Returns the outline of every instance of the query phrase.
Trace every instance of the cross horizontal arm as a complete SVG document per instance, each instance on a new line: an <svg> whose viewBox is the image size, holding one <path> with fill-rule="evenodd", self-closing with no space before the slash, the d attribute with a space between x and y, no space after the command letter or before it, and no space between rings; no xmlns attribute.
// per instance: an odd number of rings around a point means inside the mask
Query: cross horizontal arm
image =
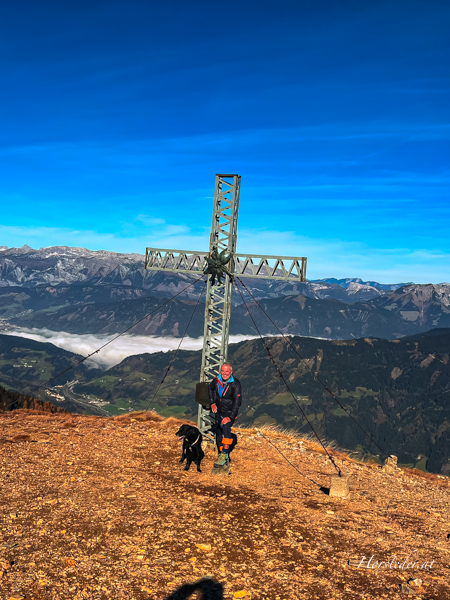
<svg viewBox="0 0 450 600"><path fill-rule="evenodd" d="M193 273L202 273L205 269L207 264L204 256L209 256L209 252L199 252L170 249L146 248L145 265L145 270L160 270L184 273L188 272Z"/></svg>
<svg viewBox="0 0 450 600"><path fill-rule="evenodd" d="M254 255L250 256L236 253L234 256L232 274L240 277L259 278L302 282L306 280L306 272L307 258L303 257L295 257L260 255Z"/></svg>
<svg viewBox="0 0 450 600"><path fill-rule="evenodd" d="M261 255L246 255L237 253L231 259L230 272L240 277L269 279L302 282L306 280L306 271L307 259L303 257L296 257ZM170 249L146 248L145 270L159 270L184 273L203 273L207 265L206 258L210 254L206 252L200 252Z"/></svg>

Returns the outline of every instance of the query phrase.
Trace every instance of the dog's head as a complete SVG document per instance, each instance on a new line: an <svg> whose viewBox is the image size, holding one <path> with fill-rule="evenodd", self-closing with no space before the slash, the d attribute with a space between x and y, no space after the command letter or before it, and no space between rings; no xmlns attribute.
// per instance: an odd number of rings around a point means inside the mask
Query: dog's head
<svg viewBox="0 0 450 600"><path fill-rule="evenodd" d="M196 436L199 434L199 430L195 427L187 424L183 424L177 432L176 435L178 440L181 440L185 438L191 438L192 436Z"/></svg>

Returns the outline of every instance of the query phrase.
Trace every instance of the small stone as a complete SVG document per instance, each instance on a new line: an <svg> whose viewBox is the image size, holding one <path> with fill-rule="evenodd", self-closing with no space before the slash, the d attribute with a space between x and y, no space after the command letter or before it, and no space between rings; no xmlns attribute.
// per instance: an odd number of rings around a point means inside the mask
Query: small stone
<svg viewBox="0 0 450 600"><path fill-rule="evenodd" d="M76 566L76 561L74 559L70 558L66 558L65 560L68 567L72 567Z"/></svg>
<svg viewBox="0 0 450 600"><path fill-rule="evenodd" d="M206 551L210 551L211 549L211 544L196 544L196 546L199 550Z"/></svg>
<svg viewBox="0 0 450 600"><path fill-rule="evenodd" d="M391 455L387 458L386 458L385 462L382 468L382 471L387 474L393 474L397 468L397 457L393 455Z"/></svg>

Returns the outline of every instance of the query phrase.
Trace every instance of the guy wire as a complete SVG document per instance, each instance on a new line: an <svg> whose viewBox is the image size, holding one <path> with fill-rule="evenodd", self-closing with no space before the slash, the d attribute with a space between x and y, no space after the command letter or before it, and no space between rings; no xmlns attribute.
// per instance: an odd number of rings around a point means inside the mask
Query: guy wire
<svg viewBox="0 0 450 600"><path fill-rule="evenodd" d="M329 389L316 373L312 369L305 360L299 353L290 339L283 334L275 323L259 303L245 284L237 277L236 277L244 288L249 294L257 305L277 330L283 338L287 341L294 351L299 357L303 363L336 403L339 405L358 427L373 443L381 452L384 456L388 457L389 456L372 437L358 422Z"/></svg>
<svg viewBox="0 0 450 600"><path fill-rule="evenodd" d="M188 323L186 327L182 337L167 369L155 392L153 396L150 400L145 410L148 410L148 408L156 397L159 390L163 384L165 379L169 372L175 360L182 343L186 335L195 313L197 309L206 286L207 280L204 283L204 284L195 306Z"/></svg>
<svg viewBox="0 0 450 600"><path fill-rule="evenodd" d="M173 300L178 296L194 285L204 277L204 273L202 276L197 279L172 297L164 302L123 331L104 344L96 350L80 360L57 375L51 378L42 384L38 386L34 384L27 384L31 387L39 390L67 372L73 369L86 360L95 354L99 352L105 347L129 331L138 324L153 314ZM16 401L14 400L5 408L6 412Z"/></svg>
<svg viewBox="0 0 450 600"><path fill-rule="evenodd" d="M154 396L148 405L150 405L157 393L160 387L163 383L170 369L183 340L186 335L195 313L197 309L206 286L207 280L205 280L203 287L195 305L195 306L181 340L169 366L166 371L166 372L157 389ZM147 314L146 317L153 313L160 308L169 302L178 295L199 281L202 277L195 281L186 288L185 288L175 296L166 302L162 304L156 309L150 313ZM86 459L87 462L90 458L95 447L93 446ZM40 492L42 497L47 495L56 488L53 488L46 493ZM127 331L131 329L135 325L143 320L142 318L141 320L137 322L126 330ZM108 343L110 343L116 339L121 336L117 336ZM60 484L57 489L64 484ZM124 331L119 335L123 335ZM76 364L80 364L81 360ZM96 353L94 352L89 356ZM89 357L84 357L86 358L82 360L84 360ZM100 348L96 352L102 349ZM102 348L106 345L106 343Z"/></svg>
<svg viewBox="0 0 450 600"><path fill-rule="evenodd" d="M285 385L312 431L318 440L323 449L340 476L342 476L341 470L329 453L316 432L310 421L301 407L286 381L281 371L277 365L257 326L241 292L235 280L234 282L236 287L239 293L251 319L261 339L270 359L278 373L279 376L283 381Z"/></svg>
<svg viewBox="0 0 450 600"><path fill-rule="evenodd" d="M316 482L312 479L300 472L298 468L286 457L270 439L266 437L260 429L256 429L263 438L276 449L279 454L298 472L301 476L307 479L316 485L320 488L322 487L321 485Z"/></svg>

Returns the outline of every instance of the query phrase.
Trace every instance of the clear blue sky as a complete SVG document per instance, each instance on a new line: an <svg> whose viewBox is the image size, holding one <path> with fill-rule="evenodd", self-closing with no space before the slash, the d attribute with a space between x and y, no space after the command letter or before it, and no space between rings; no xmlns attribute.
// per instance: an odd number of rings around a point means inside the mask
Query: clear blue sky
<svg viewBox="0 0 450 600"><path fill-rule="evenodd" d="M215 172L239 173L242 177L238 248L242 252L308 256L308 277L359 277L381 281L450 282L449 202L450 72L450 4L444 0L273 0L212 2L204 0L126 0L29 1L3 2L0 11L0 205L0 245L35 247L61 245L143 253L146 246L207 250Z"/></svg>

